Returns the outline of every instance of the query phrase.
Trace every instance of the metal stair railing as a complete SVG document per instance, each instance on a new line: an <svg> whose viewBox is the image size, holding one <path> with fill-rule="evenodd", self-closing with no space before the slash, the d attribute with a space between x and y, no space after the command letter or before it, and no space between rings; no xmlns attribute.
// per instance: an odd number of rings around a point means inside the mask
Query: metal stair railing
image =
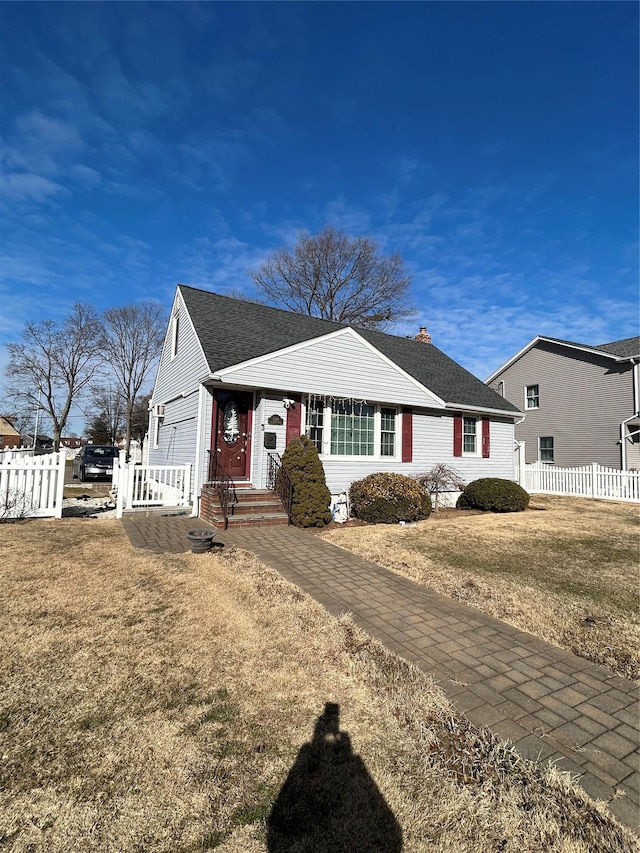
<svg viewBox="0 0 640 853"><path fill-rule="evenodd" d="M234 484L231 478L227 473L219 462L215 454L208 450L209 456L208 479L209 484L215 487L223 517L224 529L228 529L228 519L231 514L231 508L237 501Z"/></svg>
<svg viewBox="0 0 640 853"><path fill-rule="evenodd" d="M276 492L282 503L288 516L289 521L291 523L293 495L293 484L288 473L282 464L280 455L276 453L268 453L267 487Z"/></svg>

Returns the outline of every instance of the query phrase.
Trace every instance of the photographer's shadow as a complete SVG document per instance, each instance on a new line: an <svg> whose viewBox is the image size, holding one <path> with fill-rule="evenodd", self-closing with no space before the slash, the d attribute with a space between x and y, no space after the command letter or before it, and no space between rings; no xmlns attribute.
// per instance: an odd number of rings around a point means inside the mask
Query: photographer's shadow
<svg viewBox="0 0 640 853"><path fill-rule="evenodd" d="M348 733L339 730L339 705L327 702L324 712L317 720L312 741L302 747L275 802L268 821L268 853L377 853L402 853L402 833L393 813L385 801L361 758L353 753Z"/></svg>

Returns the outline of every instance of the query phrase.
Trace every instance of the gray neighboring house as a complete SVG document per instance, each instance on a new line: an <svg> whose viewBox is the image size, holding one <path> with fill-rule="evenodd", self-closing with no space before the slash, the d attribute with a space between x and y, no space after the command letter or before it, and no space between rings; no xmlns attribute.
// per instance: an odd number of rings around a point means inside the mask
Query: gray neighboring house
<svg viewBox="0 0 640 853"><path fill-rule="evenodd" d="M521 412L429 342L428 334L411 339L344 325L178 285L150 403L149 464L193 464L191 492L198 513L203 489L209 480L209 457L214 456L238 486L265 488L268 481L268 454L281 454L292 437L306 432L318 449L332 496L337 497L352 481L381 470L410 475L423 472L441 461L455 466L467 482L482 476L514 478L514 421L521 417Z"/></svg>
<svg viewBox="0 0 640 853"><path fill-rule="evenodd" d="M640 336L595 346L546 337L539 335L485 380L487 384L507 400L522 409L526 417L515 428L516 439L525 442L525 459L527 463L539 461L563 467L580 466L596 462L603 466L625 470L640 469Z"/></svg>

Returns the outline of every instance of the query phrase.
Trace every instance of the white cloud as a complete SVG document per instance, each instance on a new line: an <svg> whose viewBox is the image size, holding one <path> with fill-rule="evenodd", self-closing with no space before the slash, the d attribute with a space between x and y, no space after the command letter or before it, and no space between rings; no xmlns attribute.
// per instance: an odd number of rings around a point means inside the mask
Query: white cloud
<svg viewBox="0 0 640 853"><path fill-rule="evenodd" d="M58 194L68 192L62 185L41 175L24 172L15 172L7 174L0 174L0 199L13 202L42 202Z"/></svg>

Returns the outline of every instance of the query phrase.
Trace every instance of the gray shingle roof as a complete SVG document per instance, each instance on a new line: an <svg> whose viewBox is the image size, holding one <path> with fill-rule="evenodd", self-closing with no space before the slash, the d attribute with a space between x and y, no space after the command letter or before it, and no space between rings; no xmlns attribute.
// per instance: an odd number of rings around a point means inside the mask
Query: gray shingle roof
<svg viewBox="0 0 640 853"><path fill-rule="evenodd" d="M185 286L178 285L212 373L257 357L345 328L343 324L291 312L259 304L231 298ZM517 408L499 395L433 345L383 333L354 327L357 332L383 354L446 402L463 404L468 406L518 412Z"/></svg>
<svg viewBox="0 0 640 853"><path fill-rule="evenodd" d="M588 344L545 336L540 336L541 340L551 342L566 346L582 349L587 349L599 351L609 355L622 358L640 355L640 337L634 337L600 345L596 345Z"/></svg>
<svg viewBox="0 0 640 853"><path fill-rule="evenodd" d="M637 336L596 346L592 348L607 353L612 354L621 358L626 358L636 356L640 356L640 336Z"/></svg>

